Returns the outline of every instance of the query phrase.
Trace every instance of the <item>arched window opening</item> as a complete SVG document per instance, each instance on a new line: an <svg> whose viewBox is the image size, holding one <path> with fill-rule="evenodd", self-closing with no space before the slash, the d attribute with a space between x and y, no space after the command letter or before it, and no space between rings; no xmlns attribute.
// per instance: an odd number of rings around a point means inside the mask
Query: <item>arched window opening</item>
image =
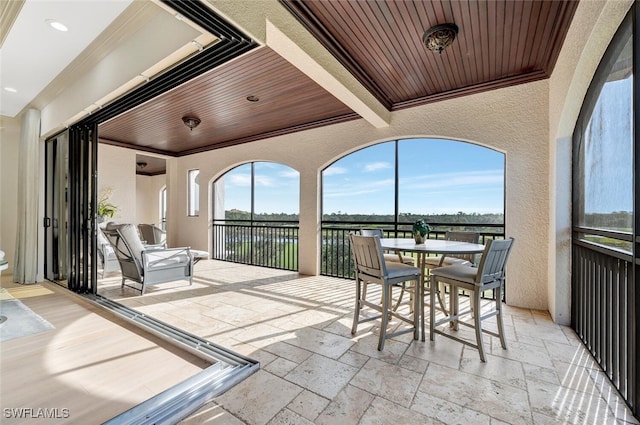
<svg viewBox="0 0 640 425"><path fill-rule="evenodd" d="M638 418L640 410L640 370L637 366L637 348L640 341L640 329L633 319L639 316L640 299L638 287L640 224L638 213L640 206L640 182L637 165L639 161L638 119L639 90L634 86L637 74L637 59L640 55L640 34L637 30L638 5L635 5L624 20L603 56L585 97L573 136L573 227L571 251L571 324L576 333Z"/></svg>
<svg viewBox="0 0 640 425"><path fill-rule="evenodd" d="M299 189L299 173L287 166L270 162L254 162L241 165L229 171L214 182L213 189L213 223L212 227L213 255L214 259L288 270L298 270Z"/></svg>
<svg viewBox="0 0 640 425"><path fill-rule="evenodd" d="M504 238L505 154L472 143L443 139L416 138L383 142L352 153L334 162L322 172L322 246L321 273L329 276L348 277L352 274L351 258L348 246L348 233L366 227L380 227L391 237L411 237L411 227L416 220L423 219L432 227L431 238L443 238L448 230L462 230L480 232L482 243L488 239Z"/></svg>

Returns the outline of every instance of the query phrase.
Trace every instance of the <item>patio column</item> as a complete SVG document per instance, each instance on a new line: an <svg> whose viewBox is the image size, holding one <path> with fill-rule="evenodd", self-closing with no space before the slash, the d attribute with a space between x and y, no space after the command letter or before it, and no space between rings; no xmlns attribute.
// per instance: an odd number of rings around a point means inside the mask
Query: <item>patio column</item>
<svg viewBox="0 0 640 425"><path fill-rule="evenodd" d="M300 191L299 236L299 255L298 264L300 273L308 275L318 275L320 270L320 257L319 253L321 212L320 205L320 175L317 169L300 169Z"/></svg>

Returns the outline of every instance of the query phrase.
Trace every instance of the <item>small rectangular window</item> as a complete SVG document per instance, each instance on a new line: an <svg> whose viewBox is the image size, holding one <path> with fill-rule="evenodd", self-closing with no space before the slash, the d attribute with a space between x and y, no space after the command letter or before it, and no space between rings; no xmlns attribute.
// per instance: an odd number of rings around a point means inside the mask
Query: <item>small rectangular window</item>
<svg viewBox="0 0 640 425"><path fill-rule="evenodd" d="M199 169L188 170L188 216L199 216Z"/></svg>

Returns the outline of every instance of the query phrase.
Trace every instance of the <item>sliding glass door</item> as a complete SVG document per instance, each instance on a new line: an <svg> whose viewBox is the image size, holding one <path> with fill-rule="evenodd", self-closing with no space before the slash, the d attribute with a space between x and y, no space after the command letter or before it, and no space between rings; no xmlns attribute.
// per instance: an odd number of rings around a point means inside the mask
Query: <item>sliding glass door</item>
<svg viewBox="0 0 640 425"><path fill-rule="evenodd" d="M69 153L68 132L65 132L47 141L46 146L45 182L46 186L45 197L45 217L44 221L45 231L45 278L52 281L66 285L68 270L68 258L67 254L68 242L68 220L69 216L68 201L68 184L69 164L68 151Z"/></svg>
<svg viewBox="0 0 640 425"><path fill-rule="evenodd" d="M96 194L97 150L97 124L80 123L46 141L46 188L45 201L46 209L44 222L45 232L45 277L49 280L63 284L76 293L95 293L97 278L96 236L97 226L94 207L97 203Z"/></svg>

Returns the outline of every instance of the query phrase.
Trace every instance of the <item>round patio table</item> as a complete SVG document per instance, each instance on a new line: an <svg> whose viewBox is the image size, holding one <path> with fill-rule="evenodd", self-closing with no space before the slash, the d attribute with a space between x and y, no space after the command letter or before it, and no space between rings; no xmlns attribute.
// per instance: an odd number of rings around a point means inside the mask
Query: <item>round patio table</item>
<svg viewBox="0 0 640 425"><path fill-rule="evenodd" d="M381 245L383 249L399 252L409 252L417 254L417 266L420 270L420 276L421 284L417 285L416 296L419 296L420 311L416 313L420 315L421 325L422 341L425 341L424 295L424 284L426 279L425 272L425 259L428 254L437 254L444 255L449 254L453 255L458 254L478 254L484 252L485 245L458 241L431 239L426 239L424 244L417 244L413 238L381 238Z"/></svg>

